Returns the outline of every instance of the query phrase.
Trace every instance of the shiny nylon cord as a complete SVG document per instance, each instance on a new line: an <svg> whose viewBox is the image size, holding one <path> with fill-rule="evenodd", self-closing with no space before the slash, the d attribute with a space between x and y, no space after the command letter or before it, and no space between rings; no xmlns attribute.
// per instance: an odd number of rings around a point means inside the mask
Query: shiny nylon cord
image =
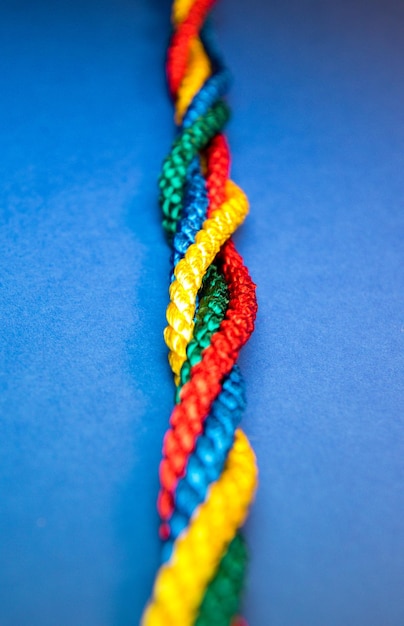
<svg viewBox="0 0 404 626"><path fill-rule="evenodd" d="M204 23L215 0L175 0L172 11L173 33L167 57L167 75L170 91L175 104L175 119L180 131L164 164L159 184L164 229L173 248L173 271L164 337L170 351L169 360L177 388L177 400L163 444L158 505L161 520L160 535L164 542L163 562L156 575L151 598L142 617L142 626L239 625L246 623L237 617L246 561L246 550L239 530L244 523L256 491L257 471L255 456L247 437L237 425L244 407L244 384L236 362L240 350L252 332L256 313L255 287L231 238L248 213L248 201L241 189L229 179L230 158L227 143L221 131L230 114L222 98L227 85L227 74L206 36Z"/></svg>

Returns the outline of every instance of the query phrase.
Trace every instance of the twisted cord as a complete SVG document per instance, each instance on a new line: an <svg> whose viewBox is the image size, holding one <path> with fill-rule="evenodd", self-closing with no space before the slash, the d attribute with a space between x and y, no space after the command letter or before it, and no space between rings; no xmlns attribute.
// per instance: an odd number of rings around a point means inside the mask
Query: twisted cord
<svg viewBox="0 0 404 626"><path fill-rule="evenodd" d="M201 117L190 127L185 130L174 143L171 152L163 164L162 173L159 183L160 191L160 204L164 215L163 226L169 237L175 234L177 223L180 218L183 202L183 192L188 167L194 158L223 127L229 116L229 109L223 102L219 101L205 115Z"/></svg>
<svg viewBox="0 0 404 626"><path fill-rule="evenodd" d="M153 597L143 616L143 623L147 625L160 626L183 626L194 623L198 609L203 600L205 590L215 573L224 553L237 530L244 522L251 500L251 493L255 490L256 474L255 457L246 437L242 431L238 429L223 472L218 480L210 485L209 496L195 512L188 527L183 531L175 543L170 561L162 565L156 577L153 590Z"/></svg>
<svg viewBox="0 0 404 626"><path fill-rule="evenodd" d="M221 253L223 273L228 286L230 299L226 315L218 330L212 337L210 345L203 351L201 361L193 366L191 379L180 390L180 402L175 406L170 419L171 428L166 434L163 446L163 459L160 466L160 476L161 488L159 500L159 511L162 518L166 519L172 514L173 508L172 496L179 478L183 476L190 452L194 449L197 438L203 430L203 423L212 404L220 392L222 380L230 371L236 361L240 350L252 332L256 310L255 289L246 269L232 242L228 240Z"/></svg>
<svg viewBox="0 0 404 626"><path fill-rule="evenodd" d="M225 380L222 390L215 402L205 424L204 434L197 440L196 448L188 464L186 476L179 482L175 511L168 523L167 532L168 537L163 547L163 561L169 560L171 554L174 540L187 525L193 510L204 498L209 483L217 479L221 472L225 459L234 439L234 431L239 421L245 404L244 393L244 386L239 369L235 366L229 376L229 380ZM200 626L213 624L227 626L237 609L243 584L246 565L245 547L240 535L236 535L224 556L213 579L207 588L196 622ZM223 276L215 265L211 265L204 277L196 316L193 340L187 345L187 359L181 370L181 381L177 391L177 397L182 386L190 377L191 366L200 361L202 350L209 345L211 337L218 329L226 311L229 299L227 286ZM201 183L200 173L194 160L189 182L190 186L185 195L183 214L196 214L200 218L202 210L196 211L196 207L202 207L205 188ZM182 217L179 223L173 245L184 229ZM208 158L208 168L215 169L218 162L214 157L213 164ZM196 194L193 188L192 172L195 177ZM237 544L244 548L244 552L236 549ZM195 207L195 199L200 201ZM186 234L190 232L187 227Z"/></svg>
<svg viewBox="0 0 404 626"><path fill-rule="evenodd" d="M157 505L162 521L160 533L165 540L162 565L155 580L152 598L142 619L143 626L205 624L242 626L243 621L236 617L244 576L246 557L245 547L238 530L244 521L256 487L257 473L255 457L247 438L237 426L245 404L243 381L236 362L239 351L252 333L256 311L255 287L230 237L243 220L248 210L248 202L242 191L229 178L229 155L226 140L220 133L228 117L228 109L221 99L228 86L229 76L212 46L205 27L200 39L200 30L214 0L177 0L173 6L174 32L168 54L167 69L169 86L176 105L176 121L181 124L181 132L164 164L160 184L163 225L172 244L174 269L167 312L166 342L170 350L169 358L177 386L177 401L164 442L160 474L161 488Z"/></svg>
<svg viewBox="0 0 404 626"><path fill-rule="evenodd" d="M170 349L169 358L170 366L177 377L186 358L186 346L192 337L197 293L201 285L204 274L221 248L235 231L244 219L248 209L247 196L229 179L226 184L227 198L220 208L212 212L203 224L202 229L195 235L195 241L187 250L183 258L179 261L174 270L175 280L171 283L169 292L170 300L166 314L168 325L163 333L167 345Z"/></svg>

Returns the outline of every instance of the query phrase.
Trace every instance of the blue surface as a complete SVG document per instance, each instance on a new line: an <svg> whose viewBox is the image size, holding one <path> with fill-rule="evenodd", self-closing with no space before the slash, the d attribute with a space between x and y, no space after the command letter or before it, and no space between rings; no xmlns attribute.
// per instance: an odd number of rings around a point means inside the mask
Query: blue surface
<svg viewBox="0 0 404 626"><path fill-rule="evenodd" d="M169 277L169 254L160 225L156 180L173 135L172 116L162 70L169 12L168 2L132 0L37 2L11 0L0 4L1 137L0 164L1 347L0 496L0 626L127 626L137 624L159 560L155 503L161 444L174 398L162 335ZM256 333L240 358L249 399L243 423L257 451L261 476L260 490L247 529L252 558L244 609L251 626L397 626L404 624L403 577L404 528L403 475L403 269L404 127L403 102L404 4L399 0L297 1L224 0L214 13L218 42L235 77L230 99L234 115L228 131L233 154L233 177L250 195L252 213L235 239L257 284L260 307Z"/></svg>

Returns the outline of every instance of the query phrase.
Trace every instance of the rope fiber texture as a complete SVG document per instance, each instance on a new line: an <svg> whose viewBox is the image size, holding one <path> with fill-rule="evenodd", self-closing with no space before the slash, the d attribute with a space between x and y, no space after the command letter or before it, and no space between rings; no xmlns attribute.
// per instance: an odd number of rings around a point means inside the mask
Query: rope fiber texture
<svg viewBox="0 0 404 626"><path fill-rule="evenodd" d="M164 164L159 182L163 226L172 249L172 270L166 328L164 334L176 386L176 401L163 444L163 457L159 469L160 487L157 506L161 521L160 536L163 542L162 563L156 575L151 598L142 617L141 626L248 626L239 615L241 594L245 579L247 552L241 532L257 487L257 469L255 456L247 437L238 426L245 406L244 382L237 361L240 350L252 333L257 309L255 286L231 238L248 213L248 201L242 190L229 178L230 153L223 129L229 118L229 109L223 98L231 80L212 40L208 15L216 0L174 0L172 11L173 31L167 55L167 76L170 93L174 103L178 135Z"/></svg>

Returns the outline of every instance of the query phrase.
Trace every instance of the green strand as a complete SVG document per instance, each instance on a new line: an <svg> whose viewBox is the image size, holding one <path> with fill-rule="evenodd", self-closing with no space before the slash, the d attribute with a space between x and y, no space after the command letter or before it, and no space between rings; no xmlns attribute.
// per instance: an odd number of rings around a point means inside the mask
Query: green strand
<svg viewBox="0 0 404 626"><path fill-rule="evenodd" d="M181 382L177 390L178 395L181 388L190 378L190 372L192 367L202 359L202 351L210 344L212 335L218 330L227 310L229 299L228 288L225 279L219 271L216 265L212 264L208 269L205 275L200 293L199 304L195 319L195 324L193 333L193 337L187 347L187 359L184 363L181 370L180 375Z"/></svg>
<svg viewBox="0 0 404 626"><path fill-rule="evenodd" d="M214 577L211 581L206 591L199 610L199 614L195 622L195 626L230 626L231 622L238 611L240 602L240 598L243 587L247 558L248 558L246 546L241 534L239 532L229 545L228 549L221 561Z"/></svg>
<svg viewBox="0 0 404 626"><path fill-rule="evenodd" d="M219 101L204 115L199 118L193 125L183 131L175 141L171 151L163 163L162 173L159 180L160 196L160 203L164 216L162 225L170 238L175 232L177 223L180 218L183 204L183 198L187 169L195 156L206 147L209 142L223 127L228 120L231 112L228 107L223 101Z"/></svg>

